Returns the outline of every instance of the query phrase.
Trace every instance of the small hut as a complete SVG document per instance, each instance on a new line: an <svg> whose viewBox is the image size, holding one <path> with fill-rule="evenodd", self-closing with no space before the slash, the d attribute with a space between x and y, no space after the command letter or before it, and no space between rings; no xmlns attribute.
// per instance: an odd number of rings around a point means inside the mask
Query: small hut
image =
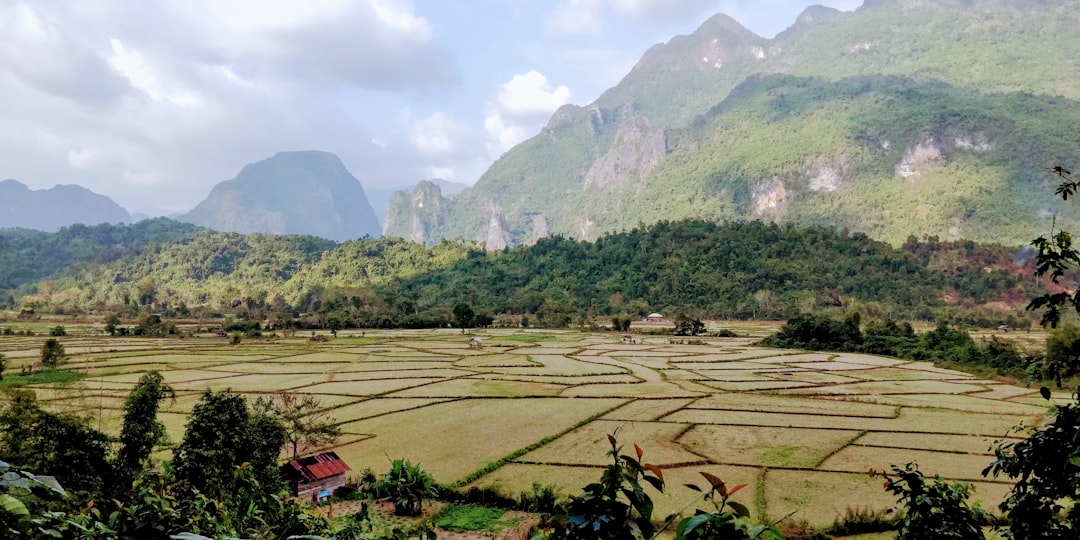
<svg viewBox="0 0 1080 540"><path fill-rule="evenodd" d="M627 334L622 337L622 343L627 344L636 344L636 339L631 335Z"/></svg>
<svg viewBox="0 0 1080 540"><path fill-rule="evenodd" d="M469 341L469 349L481 349L483 346L483 339L478 337L471 337Z"/></svg>
<svg viewBox="0 0 1080 540"><path fill-rule="evenodd" d="M646 322L657 323L661 323L666 321L663 315L659 313L650 313L646 318Z"/></svg>
<svg viewBox="0 0 1080 540"><path fill-rule="evenodd" d="M316 502L328 499L333 496L334 491L346 485L346 477L345 473L352 469L334 452L326 452L316 455L303 457L289 462L281 466L281 473L294 495L302 500L309 500Z"/></svg>

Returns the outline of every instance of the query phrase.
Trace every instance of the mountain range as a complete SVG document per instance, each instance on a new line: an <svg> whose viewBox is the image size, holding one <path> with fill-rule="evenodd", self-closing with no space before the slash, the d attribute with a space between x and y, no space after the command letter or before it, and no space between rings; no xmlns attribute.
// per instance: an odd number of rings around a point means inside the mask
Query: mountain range
<svg viewBox="0 0 1080 540"><path fill-rule="evenodd" d="M16 180L9 179L0 181L0 228L25 228L51 232L74 223L92 224L109 223L128 223L133 220L129 213L109 198L76 185L59 185L43 190L32 190Z"/></svg>
<svg viewBox="0 0 1080 540"><path fill-rule="evenodd" d="M393 200L383 233L433 243L444 237L483 241L490 250L531 242L555 234L583 240L665 219L700 218L712 221L761 220L845 228L899 245L909 236L1025 244L1048 227L1053 216L1066 227L1080 223L1080 213L1054 197L1054 178L1044 170L1077 156L1075 129L1080 122L1080 90L1074 76L1080 69L1080 38L1074 30L1080 22L1080 2L1073 0L871 0L852 13L819 6L808 8L789 29L769 40L754 34L726 15L715 15L693 33L650 48L626 77L589 106L563 106L539 134L502 155L471 189L450 200L429 185L418 185L409 200Z"/></svg>
<svg viewBox="0 0 1080 540"><path fill-rule="evenodd" d="M403 191L365 190L335 155L322 152L284 152L244 168L236 178L218 184L201 204L178 219L222 231L308 234L339 241L383 234L433 245L445 238L480 242L489 249L532 243L552 235L585 240L655 222L690 218L715 222L766 221L851 230L898 246L910 237L1025 244L1055 223L1070 228L1080 224L1080 211L1054 196L1055 178L1045 170L1055 165L1069 166L1079 153L1075 131L1080 122L1080 34L1080 0L869 0L852 13L814 5L803 12L792 26L772 39L757 36L726 15L715 15L693 32L650 48L622 81L589 105L560 107L539 134L508 151L470 188L433 179ZM113 202L70 185L47 190L55 203L15 182L0 182L0 226L52 230L70 223L121 222L131 218Z"/></svg>

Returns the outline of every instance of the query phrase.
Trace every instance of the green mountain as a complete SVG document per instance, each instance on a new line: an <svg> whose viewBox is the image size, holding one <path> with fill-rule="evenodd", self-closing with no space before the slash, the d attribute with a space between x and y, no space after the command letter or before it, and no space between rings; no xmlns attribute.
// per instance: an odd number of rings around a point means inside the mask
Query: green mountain
<svg viewBox="0 0 1080 540"><path fill-rule="evenodd" d="M592 243L563 238L540 239L535 245L490 252L459 242L442 242L431 247L395 238L365 239L339 244L310 236L225 233L187 226L161 219L152 224L117 228L75 229L35 238L36 245L82 244L88 248L68 256L69 263L36 284L13 291L18 306L71 313L166 306L231 310L239 306L282 314L294 309L313 313L339 312L353 324L368 326L440 326L450 321L450 307L464 301L482 313L536 316L542 324L559 325L580 317L694 310L704 316L723 318L784 318L798 313L843 307L857 309L872 317L950 318L975 316L994 321L1019 313L1028 299L1042 290L1029 279L1031 268L1012 248L968 242L910 241L899 247L829 228L802 228L755 222L718 224L701 221L664 222L604 236ZM120 256L95 259L86 255L107 238L144 238L143 242L114 248ZM10 293L0 289L0 303Z"/></svg>
<svg viewBox="0 0 1080 540"><path fill-rule="evenodd" d="M1054 181L1044 168L1076 159L1075 130L1080 123L1080 89L1074 75L1080 71L1080 0L875 0L850 13L817 6L807 9L792 27L770 40L755 35L727 16L714 16L694 33L651 48L621 82L587 107L563 106L537 136L517 146L493 164L473 188L452 199L437 200L425 191L423 208L400 201L388 214L386 233L432 242L444 237L482 241L491 250L557 234L582 240L664 219L763 220L847 228L899 245L910 235L1024 244L1048 228L1052 215L1068 227L1080 223L1080 213L1061 205L1053 193Z"/></svg>
<svg viewBox="0 0 1080 540"><path fill-rule="evenodd" d="M139 254L150 247L164 242L192 236L201 229L189 224L176 222L165 218L155 218L128 225L73 225L52 233L26 229L0 229L0 292L15 293L25 292L40 281L55 273L81 267L99 268L104 265Z"/></svg>
<svg viewBox="0 0 1080 540"><path fill-rule="evenodd" d="M236 178L218 184L203 201L188 213L177 219L216 230L245 233L252 232L312 235L338 241L381 235L381 227L360 183L345 167L338 157L330 153L315 151L281 152L270 158L244 167Z"/></svg>
<svg viewBox="0 0 1080 540"><path fill-rule="evenodd" d="M125 223L133 221L130 214L111 199L76 185L57 185L50 189L34 190L15 180L0 180L0 228L22 228L53 232L63 227L76 224Z"/></svg>

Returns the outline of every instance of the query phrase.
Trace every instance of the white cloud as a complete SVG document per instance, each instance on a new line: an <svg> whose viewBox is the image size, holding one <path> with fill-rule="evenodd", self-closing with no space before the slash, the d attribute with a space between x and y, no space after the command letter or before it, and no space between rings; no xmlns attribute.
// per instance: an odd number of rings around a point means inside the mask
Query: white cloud
<svg viewBox="0 0 1080 540"><path fill-rule="evenodd" d="M119 39L111 38L110 42L112 54L108 59L109 64L128 80L132 88L144 92L152 101L159 102L163 101L176 105L188 107L194 107L199 105L201 101L194 93L186 90L170 91L163 88L155 71L138 51L128 51Z"/></svg>
<svg viewBox="0 0 1080 540"><path fill-rule="evenodd" d="M471 127L444 113L438 112L414 124L410 130L409 137L412 144L419 153L429 156L445 156L459 150L464 142L471 137Z"/></svg>
<svg viewBox="0 0 1080 540"><path fill-rule="evenodd" d="M488 150L492 157L496 157L536 132L550 116L561 106L571 102L571 90L565 85L553 86L543 74L534 69L526 73L514 75L512 79L500 86L495 100L485 105L484 126L488 136Z"/></svg>
<svg viewBox="0 0 1080 540"><path fill-rule="evenodd" d="M165 0L158 2L31 0L0 0L0 103L17 103L19 107L0 107L0 178L14 177L36 188L75 182L112 197L129 208L195 205L216 182L230 178L245 164L284 150L317 148L339 153L366 185L414 180L429 163L407 144L387 145L371 139L364 126L383 120L378 102L399 108L403 95L445 88L457 79L455 60L430 23L405 0ZM483 154L482 141L476 140L472 153ZM406 134L386 133L390 142Z"/></svg>

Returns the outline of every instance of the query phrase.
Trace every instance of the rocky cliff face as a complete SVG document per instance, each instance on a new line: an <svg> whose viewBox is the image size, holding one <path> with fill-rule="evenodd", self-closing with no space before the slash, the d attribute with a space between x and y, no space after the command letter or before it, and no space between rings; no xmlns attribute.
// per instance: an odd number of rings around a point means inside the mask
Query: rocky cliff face
<svg viewBox="0 0 1080 540"><path fill-rule="evenodd" d="M1042 168L1070 153L1060 142L1073 139L1080 116L1080 88L1070 75L1080 71L1079 0L873 0L851 13L818 6L808 8L789 29L770 40L755 35L727 16L715 15L693 33L650 48L623 80L590 105L561 107L538 135L506 153L470 189L445 206L443 225L424 229L428 244L443 236L485 242L491 247L532 242L546 234L588 239L643 223L692 217L718 220L759 219L847 228L897 243L912 234L1025 244L1048 212L1080 221L1080 214L1058 204Z"/></svg>
<svg viewBox="0 0 1080 540"><path fill-rule="evenodd" d="M421 181L411 192L397 191L391 197L387 207L387 216L383 230L384 236L404 238L414 242L425 243L432 239L432 233L443 226L447 209L447 201L443 196L439 186L429 181Z"/></svg>
<svg viewBox="0 0 1080 540"><path fill-rule="evenodd" d="M18 181L9 179L0 182L0 228L18 227L53 232L60 228L78 223L87 225L128 223L132 221L130 214L111 199L79 186L71 185L58 185L50 189L32 190Z"/></svg>
<svg viewBox="0 0 1080 540"><path fill-rule="evenodd" d="M208 197L179 220L218 230L243 233L258 232L277 234L307 234L338 241L381 235L381 227L359 181L348 171L338 157L330 153L314 151L280 152L269 159L245 166L235 179L223 182L214 187Z"/></svg>

